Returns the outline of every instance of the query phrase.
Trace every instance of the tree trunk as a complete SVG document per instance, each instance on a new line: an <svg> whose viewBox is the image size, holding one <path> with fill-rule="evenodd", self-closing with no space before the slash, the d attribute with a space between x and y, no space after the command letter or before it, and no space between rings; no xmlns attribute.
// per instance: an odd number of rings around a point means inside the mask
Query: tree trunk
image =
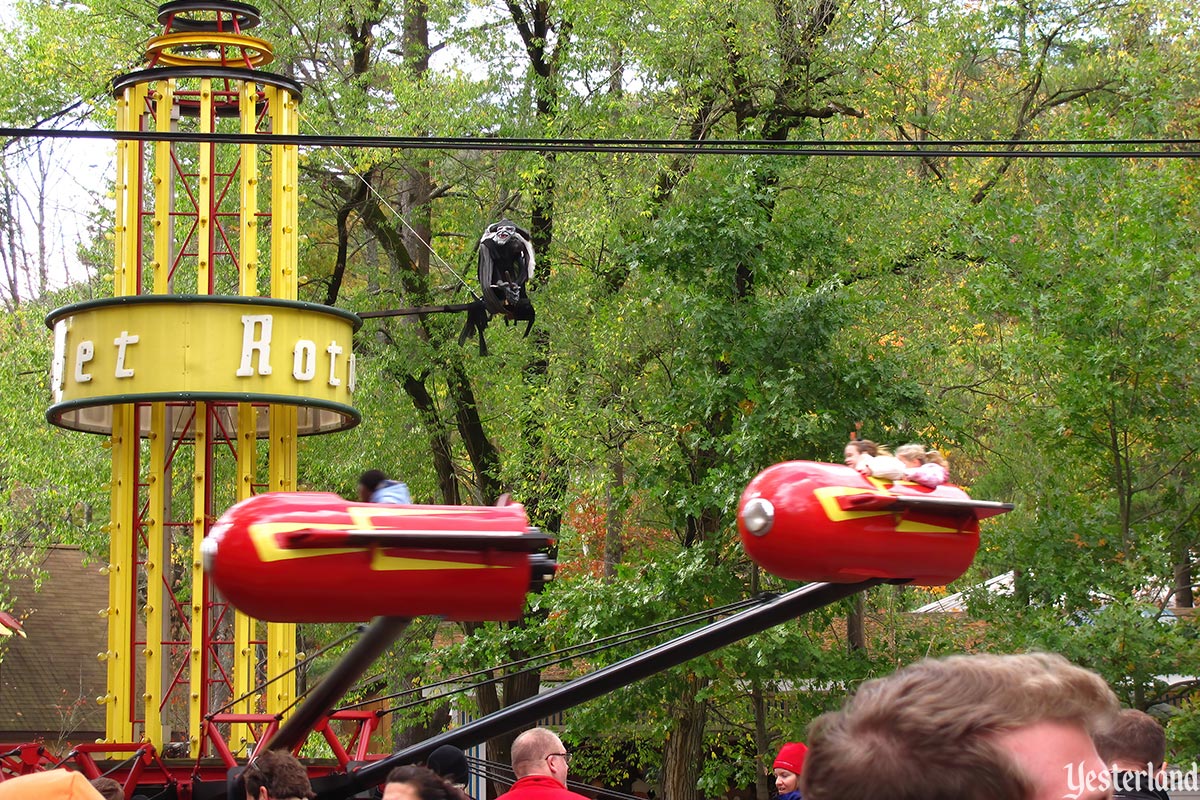
<svg viewBox="0 0 1200 800"><path fill-rule="evenodd" d="M480 415L472 385L461 364L449 364L448 387L455 410L457 427L475 474L476 485L475 503L485 505L493 505L501 493L499 479L499 456L494 445L488 436Z"/></svg>
<svg viewBox="0 0 1200 800"><path fill-rule="evenodd" d="M609 582L616 577L616 567L623 561L623 539L624 513L623 500L617 499L617 495L623 495L624 487L624 461L621 447L616 447L611 451L610 460L611 480L606 488L605 507L605 541L603 559L603 578Z"/></svg>
<svg viewBox="0 0 1200 800"><path fill-rule="evenodd" d="M863 593L859 593L852 598L850 610L847 615L847 644L850 652L866 650L864 619L865 615Z"/></svg>
<svg viewBox="0 0 1200 800"><path fill-rule="evenodd" d="M1185 542L1179 547L1178 559L1174 567L1174 603L1176 607L1189 608L1194 608L1194 595L1193 580L1194 570L1190 549Z"/></svg>
<svg viewBox="0 0 1200 800"><path fill-rule="evenodd" d="M700 800L700 794L697 786L700 774L707 714L707 702L697 699L698 694L708 684L708 680L692 674L688 676L688 687L684 697L674 705L674 724L670 731L664 748L662 786L664 800Z"/></svg>
<svg viewBox="0 0 1200 800"><path fill-rule="evenodd" d="M504 676L500 682L502 689L502 695L496 691L496 683L488 683L476 688L476 698L481 716L493 713L503 708L537 695L540 689L540 672L535 669L526 669ZM487 742L487 760L504 765L511 765L511 743L521 731L517 730L494 737ZM509 784L494 780L488 780L488 797L494 797L508 790ZM529 653L521 651L510 651L506 656L511 660L520 660L528 657Z"/></svg>
<svg viewBox="0 0 1200 800"><path fill-rule="evenodd" d="M751 693L751 700L754 716L754 736L756 757L764 757L767 762L760 764L756 762L755 777L755 794L756 800L766 800L770 797L772 784L770 777L771 742L766 717L766 703L764 693L759 682L755 680Z"/></svg>
<svg viewBox="0 0 1200 800"><path fill-rule="evenodd" d="M459 505L461 501L458 482L454 470L453 445L446 428L437 412L437 406L427 387L425 380L407 374L401 379L404 387L425 427L429 432L430 446L439 487L440 502L447 505Z"/></svg>

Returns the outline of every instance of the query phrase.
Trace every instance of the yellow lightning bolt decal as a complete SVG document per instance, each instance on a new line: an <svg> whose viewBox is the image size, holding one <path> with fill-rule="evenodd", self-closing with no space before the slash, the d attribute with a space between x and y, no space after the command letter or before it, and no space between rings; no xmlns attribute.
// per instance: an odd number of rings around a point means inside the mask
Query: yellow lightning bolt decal
<svg viewBox="0 0 1200 800"><path fill-rule="evenodd" d="M876 516L895 514L891 510L844 510L835 499L841 496L862 494L863 490L855 487L835 486L814 488L813 493L820 503L828 518L834 522L842 522ZM902 532L958 533L958 528L919 522L901 518L896 524L895 531ZM877 492L881 495L888 496L885 492Z"/></svg>
<svg viewBox="0 0 1200 800"><path fill-rule="evenodd" d="M814 489L813 494L819 501L828 518L832 521L838 522L891 514L891 511L881 510L874 510L860 511L843 509L838 503L836 498L842 496L864 494L863 490L859 488L842 486L826 486Z"/></svg>
<svg viewBox="0 0 1200 800"><path fill-rule="evenodd" d="M377 549L373 549L372 554L370 568L377 571L396 571L419 570L462 570L491 569L491 565L448 561L439 561L406 557L386 556Z"/></svg>
<svg viewBox="0 0 1200 800"><path fill-rule="evenodd" d="M265 563L302 558L308 558L362 552L362 547L285 549L276 545L277 535L306 530L377 530L373 518L387 517L458 515L465 513L483 513L483 509L476 511L458 508L444 509L389 507L351 506L347 510L352 522L344 524L320 522L254 523L249 526L249 535L260 560ZM492 565L383 555L379 547L372 547L370 569L378 571L439 570L465 570L492 569Z"/></svg>
<svg viewBox="0 0 1200 800"><path fill-rule="evenodd" d="M261 561L267 563L276 561L350 553L358 551L362 548L321 548L292 550L280 548L276 543L276 537L281 534L314 529L314 525L310 523L267 523L252 523L248 528L250 538ZM350 524L331 524L323 523L318 527L328 530L349 530L357 527Z"/></svg>
<svg viewBox="0 0 1200 800"><path fill-rule="evenodd" d="M357 523L360 529L374 529L373 518L386 517L427 516L469 514L482 514L486 509L473 509L457 507L452 509L411 508L400 506L353 506L347 509L351 517ZM388 556L376 549L372 553L370 568L376 571L398 571L436 569L459 570L490 569L490 565L449 561L435 561L408 557Z"/></svg>
<svg viewBox="0 0 1200 800"><path fill-rule="evenodd" d="M491 509L482 507L477 508L467 507L433 508L423 506L363 505L349 506L346 510L354 525L349 527L368 530L375 529L373 519L382 517L435 516L473 514L483 514ZM311 525L308 527L334 527L322 525Z"/></svg>

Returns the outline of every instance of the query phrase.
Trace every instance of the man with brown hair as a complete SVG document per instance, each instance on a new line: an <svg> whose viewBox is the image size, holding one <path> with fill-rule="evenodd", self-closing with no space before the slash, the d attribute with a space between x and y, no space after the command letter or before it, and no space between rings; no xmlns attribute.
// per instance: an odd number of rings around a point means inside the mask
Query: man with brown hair
<svg viewBox="0 0 1200 800"><path fill-rule="evenodd" d="M1154 718L1141 710L1123 709L1110 724L1099 731L1094 738L1097 750L1102 760L1111 767L1115 799L1120 800L1169 800L1169 796L1158 783L1162 777L1165 764L1166 738L1164 727Z"/></svg>
<svg viewBox="0 0 1200 800"><path fill-rule="evenodd" d="M566 789L568 766L570 756L557 735L545 728L533 728L518 735L511 746L511 764L517 779L509 791L499 796L496 800L589 800L584 796Z"/></svg>
<svg viewBox="0 0 1200 800"><path fill-rule="evenodd" d="M1096 752L1090 734L1118 711L1117 698L1101 677L1054 654L956 656L920 661L889 676L864 683L840 711L824 715L810 725L801 788L805 800L1102 800L1111 797L1106 769Z"/></svg>
<svg viewBox="0 0 1200 800"><path fill-rule="evenodd" d="M315 796L311 788L306 768L290 752L269 750L253 757L242 774L245 786L246 800L312 800Z"/></svg>
<svg viewBox="0 0 1200 800"><path fill-rule="evenodd" d="M111 778L105 777L99 777L91 780L90 783L106 800L125 800L124 790L119 782Z"/></svg>

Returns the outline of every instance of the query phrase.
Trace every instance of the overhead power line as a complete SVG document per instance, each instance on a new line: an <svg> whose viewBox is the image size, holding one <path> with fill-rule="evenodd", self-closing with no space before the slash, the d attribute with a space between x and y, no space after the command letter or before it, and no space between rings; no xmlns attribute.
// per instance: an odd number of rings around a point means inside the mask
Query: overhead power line
<svg viewBox="0 0 1200 800"><path fill-rule="evenodd" d="M1200 138L1026 140L951 140L929 141L853 140L729 140L526 138L477 136L459 137L422 137L254 133L223 133L79 130L0 127L0 139L58 138L191 143L296 145L302 147L413 150L459 150L701 155L851 157L1058 158L1200 158Z"/></svg>

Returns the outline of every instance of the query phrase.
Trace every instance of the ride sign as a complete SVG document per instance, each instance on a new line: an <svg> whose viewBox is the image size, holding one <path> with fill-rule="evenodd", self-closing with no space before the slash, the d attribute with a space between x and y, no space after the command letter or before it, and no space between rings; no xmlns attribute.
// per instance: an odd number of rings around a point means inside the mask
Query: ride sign
<svg viewBox="0 0 1200 800"><path fill-rule="evenodd" d="M352 427L360 419L351 402L357 376L351 338L361 321L351 313L309 303L254 297L181 295L141 295L86 302L58 309L46 318L56 341L51 372L53 403L46 416L55 425L82 431L109 432L113 404L184 401L269 403L302 406L309 411L302 416L301 433L327 432Z"/></svg>

